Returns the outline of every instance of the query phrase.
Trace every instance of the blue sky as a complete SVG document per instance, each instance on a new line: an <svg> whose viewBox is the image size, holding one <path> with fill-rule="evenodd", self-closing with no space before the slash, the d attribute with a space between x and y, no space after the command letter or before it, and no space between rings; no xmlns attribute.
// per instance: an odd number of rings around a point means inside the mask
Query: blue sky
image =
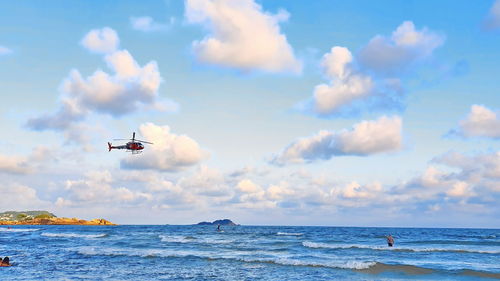
<svg viewBox="0 0 500 281"><path fill-rule="evenodd" d="M25 1L0 4L0 91L4 101L1 110L0 170L2 210L47 209L61 216L104 217L118 223L149 224L182 224L228 217L242 224L303 225L474 227L499 227L500 171L500 104L498 82L500 51L500 1L484 1L472 4L468 1L317 1L310 3L296 1L214 0L179 1L71 1ZM139 138L154 142L140 155L131 155L123 151L106 151L106 142L116 138L128 138L135 130Z"/></svg>

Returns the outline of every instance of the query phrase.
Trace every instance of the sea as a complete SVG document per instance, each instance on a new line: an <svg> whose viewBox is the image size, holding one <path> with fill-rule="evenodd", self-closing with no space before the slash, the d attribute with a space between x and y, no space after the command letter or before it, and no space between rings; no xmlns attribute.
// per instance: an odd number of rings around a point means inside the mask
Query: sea
<svg viewBox="0 0 500 281"><path fill-rule="evenodd" d="M218 280L500 280L500 229L412 228L332 227L274 226L223 226L219 233L214 226L157 225L82 226L21 226L0 226L0 256L9 256L13 267L0 267L0 280ZM391 234L395 240L395 247L388 247L385 236Z"/></svg>

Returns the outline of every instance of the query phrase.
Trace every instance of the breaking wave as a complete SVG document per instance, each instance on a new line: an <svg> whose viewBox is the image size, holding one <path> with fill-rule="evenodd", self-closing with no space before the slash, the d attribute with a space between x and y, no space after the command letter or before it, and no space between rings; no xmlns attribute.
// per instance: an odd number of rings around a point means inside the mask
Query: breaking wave
<svg viewBox="0 0 500 281"><path fill-rule="evenodd" d="M396 247L379 246L375 246L355 244L351 245L347 244L330 244L326 243L305 241L306 242L302 242L302 245L309 248L316 248L339 249L368 249L384 251L397 251L420 252L446 252L469 253L496 254L500 254L500 250L467 249L459 248L429 248L417 247L413 248L394 246Z"/></svg>
<svg viewBox="0 0 500 281"><path fill-rule="evenodd" d="M276 235L281 236L301 236L304 234L302 233L293 233L281 232L277 232Z"/></svg>
<svg viewBox="0 0 500 281"><path fill-rule="evenodd" d="M41 229L28 228L22 229L24 228L0 228L0 232L31 232L40 230Z"/></svg>
<svg viewBox="0 0 500 281"><path fill-rule="evenodd" d="M268 263L281 265L294 266L323 267L342 269L351 269L356 270L367 269L376 264L376 262L370 261L331 261L319 262L307 261L285 257L276 256L270 257L249 257L256 253L251 251L245 252L237 252L241 255L234 255L229 253L215 254L210 252L182 250L150 249L131 249L109 248L103 248L84 247L75 250L77 253L90 256L131 256L147 258L161 257L162 258L178 258L193 257L211 260L230 260L251 263ZM73 251L76 249L69 249Z"/></svg>
<svg viewBox="0 0 500 281"><path fill-rule="evenodd" d="M84 234L66 233L42 233L41 236L49 237L68 238L102 238L108 236L107 234Z"/></svg>
<svg viewBox="0 0 500 281"><path fill-rule="evenodd" d="M217 239L207 238L198 238L191 236L181 236L163 235L159 235L159 239L160 238L162 242L177 243L195 243L216 244L226 244L234 242L234 240Z"/></svg>

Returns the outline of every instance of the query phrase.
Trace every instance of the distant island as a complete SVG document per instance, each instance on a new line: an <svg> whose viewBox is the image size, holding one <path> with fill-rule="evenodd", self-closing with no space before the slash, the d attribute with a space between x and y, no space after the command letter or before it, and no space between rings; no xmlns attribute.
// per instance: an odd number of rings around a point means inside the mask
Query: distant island
<svg viewBox="0 0 500 281"><path fill-rule="evenodd" d="M0 213L0 225L116 225L109 221L102 219L94 219L89 221L76 218L66 218L62 217L60 218L51 213L47 211L24 211L20 212L14 211L8 211L6 212Z"/></svg>
<svg viewBox="0 0 500 281"><path fill-rule="evenodd" d="M197 223L196 225L213 225L230 226L235 226L240 225L235 223L229 219L223 219L221 220L216 220L212 222L205 222L207 221Z"/></svg>

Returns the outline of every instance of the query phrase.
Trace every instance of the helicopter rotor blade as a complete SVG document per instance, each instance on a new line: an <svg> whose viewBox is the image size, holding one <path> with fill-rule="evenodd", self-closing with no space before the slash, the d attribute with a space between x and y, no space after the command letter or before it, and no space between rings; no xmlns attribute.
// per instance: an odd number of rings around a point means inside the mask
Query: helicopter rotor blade
<svg viewBox="0 0 500 281"><path fill-rule="evenodd" d="M143 143L153 144L153 143L146 141L137 139L135 140Z"/></svg>

